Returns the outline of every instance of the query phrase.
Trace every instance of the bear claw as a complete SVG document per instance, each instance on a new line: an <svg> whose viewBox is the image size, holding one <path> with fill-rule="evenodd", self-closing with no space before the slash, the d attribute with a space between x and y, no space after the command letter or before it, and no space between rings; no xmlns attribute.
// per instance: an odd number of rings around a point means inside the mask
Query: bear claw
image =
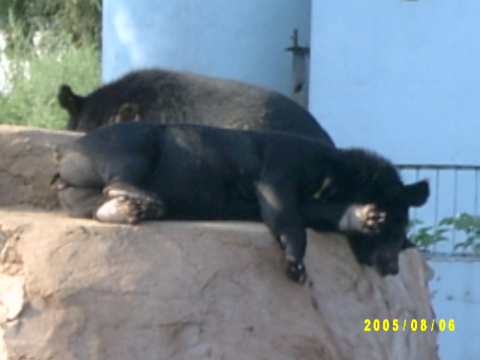
<svg viewBox="0 0 480 360"><path fill-rule="evenodd" d="M132 189L126 189L114 187L109 187L104 190L104 193L109 199L98 208L95 214L95 218L101 222L131 224L135 224L143 220L156 219L160 217L164 214L164 208L163 203L159 200L149 196L145 193L132 191Z"/></svg>
<svg viewBox="0 0 480 360"><path fill-rule="evenodd" d="M287 260L287 265L285 271L286 276L291 280L298 283L303 284L305 283L307 278L306 274L305 267L302 263L295 262L291 260Z"/></svg>

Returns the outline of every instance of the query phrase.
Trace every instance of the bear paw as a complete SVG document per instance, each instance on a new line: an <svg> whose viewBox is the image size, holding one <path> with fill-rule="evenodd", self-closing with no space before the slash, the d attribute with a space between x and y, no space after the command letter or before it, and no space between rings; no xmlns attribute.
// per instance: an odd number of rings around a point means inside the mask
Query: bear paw
<svg viewBox="0 0 480 360"><path fill-rule="evenodd" d="M339 229L342 231L359 231L365 233L379 233L386 219L386 213L378 209L375 204L355 204L348 207L339 223Z"/></svg>
<svg viewBox="0 0 480 360"><path fill-rule="evenodd" d="M150 199L149 201L145 201L145 199L134 198L125 196L118 196L106 201L97 210L94 217L101 222L130 224L135 224L143 220L155 219L161 217L164 212L163 204L161 202Z"/></svg>
<svg viewBox="0 0 480 360"><path fill-rule="evenodd" d="M304 284L307 278L305 267L302 263L299 263L291 260L287 260L287 265L285 271L286 276L291 280L298 283L303 284Z"/></svg>

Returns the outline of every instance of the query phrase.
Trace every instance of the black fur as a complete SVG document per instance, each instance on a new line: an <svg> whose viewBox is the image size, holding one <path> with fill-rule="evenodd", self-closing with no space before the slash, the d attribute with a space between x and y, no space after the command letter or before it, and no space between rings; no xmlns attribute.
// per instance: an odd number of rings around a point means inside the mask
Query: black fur
<svg viewBox="0 0 480 360"><path fill-rule="evenodd" d="M353 242L353 250L362 262L381 268L382 275L398 273L398 255L405 238L409 206L423 204L428 196L428 184L424 182L404 186L393 164L378 156L361 150L337 150L318 141L278 134L218 129L194 125L174 126L162 126L138 122L126 122L93 131L75 142L61 163L59 197L64 209L73 216L96 217L103 221L125 222L129 223L162 217L168 219L241 220L263 221L285 249L287 261L286 272L289 278L301 282L305 280L303 261L306 245L306 228L339 231L339 222L348 207L355 203L373 203L387 216L378 234L351 233L353 239L361 239L368 251L364 253L355 249L361 243ZM385 255L385 249L392 249L396 258Z"/></svg>
<svg viewBox="0 0 480 360"><path fill-rule="evenodd" d="M70 117L67 130L90 131L101 126L130 120L143 121L161 124L180 124L185 123L205 125L224 128L249 129L259 131L276 131L312 137L333 146L333 141L308 111L292 100L272 90L236 81L204 76L188 73L157 69L152 69L133 72L111 83L101 87L85 97L75 94L68 85L62 85L59 90L58 99L61 106L68 111Z"/></svg>

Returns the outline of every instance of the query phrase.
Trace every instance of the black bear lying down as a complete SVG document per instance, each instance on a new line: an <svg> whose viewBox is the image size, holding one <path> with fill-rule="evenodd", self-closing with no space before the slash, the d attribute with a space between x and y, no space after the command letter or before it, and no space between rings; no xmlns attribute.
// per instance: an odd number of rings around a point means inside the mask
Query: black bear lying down
<svg viewBox="0 0 480 360"><path fill-rule="evenodd" d="M402 183L394 166L383 158L362 150L339 150L310 139L279 134L219 129L192 125L164 126L138 122L125 122L95 130L75 142L62 160L57 183L61 205L70 215L78 217L93 217L105 222L130 223L151 219L240 220L263 221L285 250L287 263L286 274L292 280L303 282L306 278L303 260L306 248L306 228L325 231L342 231L357 242L352 248L361 262L374 266L383 275L398 273L398 253L404 245L409 207L423 205L429 196L428 182L422 181L407 186ZM366 253L361 247L364 241L367 247Z"/></svg>
<svg viewBox="0 0 480 360"><path fill-rule="evenodd" d="M85 97L75 94L68 85L61 85L57 99L60 104L69 114L70 118L67 126L68 130L89 131L105 125L131 120L142 121L163 124L177 124L190 123L225 128L249 129L259 131L277 131L313 137L333 146L333 141L307 110L292 100L272 90L242 82L187 73L160 69L151 69L132 72L117 80L101 87Z"/></svg>

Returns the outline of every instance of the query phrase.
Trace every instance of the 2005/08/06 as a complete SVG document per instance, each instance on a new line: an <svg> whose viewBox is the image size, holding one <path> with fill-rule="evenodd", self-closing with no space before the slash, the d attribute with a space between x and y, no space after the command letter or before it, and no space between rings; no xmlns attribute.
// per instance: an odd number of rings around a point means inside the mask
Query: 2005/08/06
<svg viewBox="0 0 480 360"><path fill-rule="evenodd" d="M403 321L396 319L391 320L387 319L382 320L376 319L373 320L367 319L363 322L365 323L364 332L375 331L405 331L410 329L412 331L435 331L435 319L432 319L431 322L424 319L416 320L418 319L413 319L409 320L405 319ZM455 329L454 319L448 320L441 319L437 322L438 330L443 331L449 330L453 332Z"/></svg>

